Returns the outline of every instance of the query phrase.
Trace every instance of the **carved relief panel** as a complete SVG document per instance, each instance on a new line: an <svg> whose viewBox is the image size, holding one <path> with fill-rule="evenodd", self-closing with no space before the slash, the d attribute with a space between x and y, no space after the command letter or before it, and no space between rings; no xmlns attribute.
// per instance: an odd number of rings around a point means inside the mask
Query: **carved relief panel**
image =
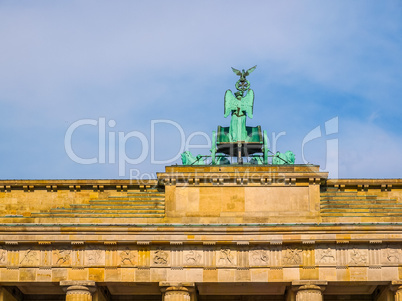
<svg viewBox="0 0 402 301"><path fill-rule="evenodd" d="M249 254L249 258L250 266L259 267L265 267L269 265L270 263L270 252L268 248L266 247L260 246L262 247L255 247L250 250Z"/></svg>
<svg viewBox="0 0 402 301"><path fill-rule="evenodd" d="M350 245L349 248L348 252L349 264L351 266L366 266L369 264L368 257L369 259L368 252L368 245Z"/></svg>
<svg viewBox="0 0 402 301"><path fill-rule="evenodd" d="M21 250L20 251L20 257L19 255L20 260L19 265L22 266L38 266L39 264L39 257L40 251L32 248L27 248L29 249Z"/></svg>
<svg viewBox="0 0 402 301"><path fill-rule="evenodd" d="M217 251L216 258L216 262L217 266L224 267L232 267L236 266L237 262L237 254L236 250L232 249L228 246L221 246Z"/></svg>
<svg viewBox="0 0 402 301"><path fill-rule="evenodd" d="M170 251L165 248L159 247L160 248L157 247L156 249L152 249L150 253L151 257L151 266L168 266L170 263Z"/></svg>
<svg viewBox="0 0 402 301"><path fill-rule="evenodd" d="M382 264L387 265L397 265L402 263L402 255L401 244L399 243L389 243L384 245L382 251L381 260Z"/></svg>
<svg viewBox="0 0 402 301"><path fill-rule="evenodd" d="M91 245L86 248L85 253L85 261L86 265L91 266L104 266L105 264L105 251L103 247L103 245Z"/></svg>
<svg viewBox="0 0 402 301"><path fill-rule="evenodd" d="M72 251L71 246L67 245L63 245L65 246L60 246L54 247L53 252L53 256L52 261L54 266L71 266L72 262Z"/></svg>
<svg viewBox="0 0 402 301"><path fill-rule="evenodd" d="M188 247L183 249L183 258L184 266L202 266L203 264L203 252L202 248L198 247Z"/></svg>
<svg viewBox="0 0 402 301"><path fill-rule="evenodd" d="M335 245L321 244L320 244L316 246L315 259L316 265L335 265L336 263L336 252Z"/></svg>
<svg viewBox="0 0 402 301"><path fill-rule="evenodd" d="M0 248L0 266L6 266L7 264L7 250L3 248Z"/></svg>
<svg viewBox="0 0 402 301"><path fill-rule="evenodd" d="M302 251L301 246L295 245L290 245L288 246L284 246L282 260L283 258L283 265L300 265L303 263L302 256Z"/></svg>
<svg viewBox="0 0 402 301"><path fill-rule="evenodd" d="M119 261L118 265L123 266L134 266L138 265L138 251L132 246L127 245L125 246L121 246L118 250L118 261Z"/></svg>

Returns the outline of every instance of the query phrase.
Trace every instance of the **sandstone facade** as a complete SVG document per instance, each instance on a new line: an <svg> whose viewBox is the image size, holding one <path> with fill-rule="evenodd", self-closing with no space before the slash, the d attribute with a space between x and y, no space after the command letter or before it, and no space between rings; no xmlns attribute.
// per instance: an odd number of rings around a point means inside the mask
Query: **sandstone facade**
<svg viewBox="0 0 402 301"><path fill-rule="evenodd" d="M154 180L0 180L0 300L227 300L400 300L402 293L402 179L346 179L332 180L315 165L267 166L170 166Z"/></svg>

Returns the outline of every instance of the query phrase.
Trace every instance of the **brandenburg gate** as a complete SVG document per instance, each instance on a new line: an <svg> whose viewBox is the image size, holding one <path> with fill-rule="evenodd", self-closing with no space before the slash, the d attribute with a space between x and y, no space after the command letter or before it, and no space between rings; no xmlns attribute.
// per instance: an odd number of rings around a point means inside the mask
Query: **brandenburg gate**
<svg viewBox="0 0 402 301"><path fill-rule="evenodd" d="M402 300L402 179L331 179L315 165L295 164L293 152L270 154L265 134L260 127L246 127L246 117L252 117L254 96L246 77L256 68L245 71L234 70L240 77L235 95L229 89L225 96L225 116L231 115L230 127L219 127L213 134L211 156L193 156L188 151L182 155L183 165L168 166L152 180L0 180L0 300L12 301L29 300L120 301L131 300L200 301L325 300Z"/></svg>

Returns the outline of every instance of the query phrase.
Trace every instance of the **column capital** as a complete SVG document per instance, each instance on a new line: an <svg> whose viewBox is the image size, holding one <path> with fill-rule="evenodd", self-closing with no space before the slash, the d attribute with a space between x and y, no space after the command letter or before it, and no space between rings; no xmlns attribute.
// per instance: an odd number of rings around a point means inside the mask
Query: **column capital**
<svg viewBox="0 0 402 301"><path fill-rule="evenodd" d="M315 280L299 280L295 281L292 281L292 288L294 291L311 290L318 290L322 292L323 292L328 284L328 282L327 281Z"/></svg>
<svg viewBox="0 0 402 301"><path fill-rule="evenodd" d="M176 287L194 287L195 285L195 283L193 282L170 282L162 281L164 282L159 282L159 286L162 287L171 287L169 286Z"/></svg>
<svg viewBox="0 0 402 301"><path fill-rule="evenodd" d="M168 287L165 287L161 288L161 290L163 293L173 291L178 291L187 292L188 294L189 290L185 287L181 286L172 286Z"/></svg>
<svg viewBox="0 0 402 301"><path fill-rule="evenodd" d="M161 289L162 294L163 293L167 291L175 291L173 290L179 291L183 291L194 292L195 288L195 283L193 282L159 282L159 285Z"/></svg>
<svg viewBox="0 0 402 301"><path fill-rule="evenodd" d="M401 290L402 290L402 280L396 280L392 281L390 285L390 289L394 292Z"/></svg>
<svg viewBox="0 0 402 301"><path fill-rule="evenodd" d="M87 292L93 294L96 290L96 288L95 281L87 281L83 280L77 281L72 281L66 280L64 281L60 281L60 286L62 286L64 291L68 293L69 292L76 291L80 291L83 293L87 291Z"/></svg>
<svg viewBox="0 0 402 301"><path fill-rule="evenodd" d="M292 286L302 286L309 285L324 286L328 285L328 281L322 280L294 280L296 281L292 281Z"/></svg>
<svg viewBox="0 0 402 301"><path fill-rule="evenodd" d="M293 281L292 284L293 285L292 289L297 292L296 295L296 301L322 301L323 299L323 294L322 294L325 289L325 287L328 283L327 281L301 280L299 281Z"/></svg>

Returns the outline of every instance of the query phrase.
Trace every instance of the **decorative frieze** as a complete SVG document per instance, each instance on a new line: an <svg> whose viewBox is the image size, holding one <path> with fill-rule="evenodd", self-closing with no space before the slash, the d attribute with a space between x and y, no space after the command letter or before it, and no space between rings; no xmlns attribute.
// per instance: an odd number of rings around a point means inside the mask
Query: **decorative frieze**
<svg viewBox="0 0 402 301"><path fill-rule="evenodd" d="M205 269L228 268L246 269L253 268L269 268L274 269L292 267L312 268L321 266L342 268L353 267L364 267L377 268L383 266L392 266L399 267L402 263L402 252L400 243L322 243L276 244L212 244L194 245L175 242L171 244L140 244L136 243L112 244L87 243L63 244L9 244L0 246L0 266L9 268L30 267L50 268L55 267L70 267L74 268L93 267L103 267L110 268L123 267L152 268L164 267L173 269L194 268L201 267Z"/></svg>

